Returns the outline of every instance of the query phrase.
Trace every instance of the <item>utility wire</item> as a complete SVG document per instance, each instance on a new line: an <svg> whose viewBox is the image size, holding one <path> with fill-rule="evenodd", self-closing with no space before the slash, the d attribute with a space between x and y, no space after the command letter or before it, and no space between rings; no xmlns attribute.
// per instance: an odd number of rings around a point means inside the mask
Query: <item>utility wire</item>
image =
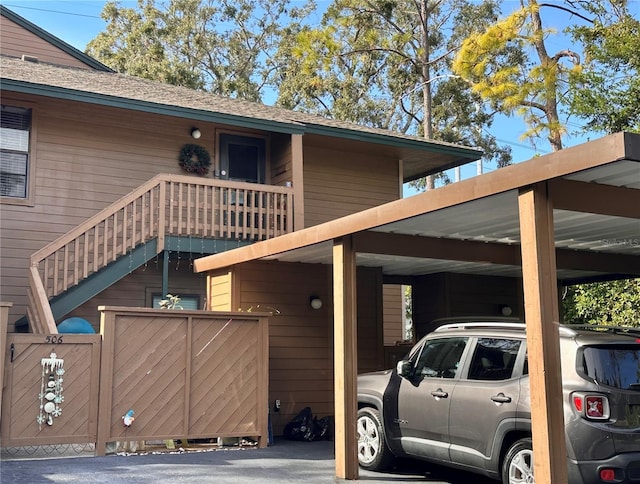
<svg viewBox="0 0 640 484"><path fill-rule="evenodd" d="M23 9L39 11L73 16L84 17L99 19L101 18L100 16L84 14L77 13L71 12L66 12L57 10L45 9L41 8L31 7L21 5L3 4L7 7L18 9Z"/></svg>

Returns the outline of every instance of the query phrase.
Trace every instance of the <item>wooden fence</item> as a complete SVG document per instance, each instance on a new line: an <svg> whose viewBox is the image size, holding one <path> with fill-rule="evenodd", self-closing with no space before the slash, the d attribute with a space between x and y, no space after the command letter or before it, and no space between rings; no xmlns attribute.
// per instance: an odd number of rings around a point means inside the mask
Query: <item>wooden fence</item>
<svg viewBox="0 0 640 484"><path fill-rule="evenodd" d="M4 361L6 369L4 383L1 430L2 445L6 447L33 445L82 443L95 442L97 433L98 392L100 356L100 335L56 335L8 334ZM53 381L60 379L62 390L49 392L48 385L50 372L45 373L46 362L55 359L62 364L55 366L54 370L63 370L64 374L54 375ZM48 393L57 394L63 398L60 402L45 397ZM50 402L57 410L48 413L43 406Z"/></svg>
<svg viewBox="0 0 640 484"><path fill-rule="evenodd" d="M96 455L105 455L107 442L228 437L249 437L257 439L261 447L267 446L268 436L268 335L267 314L147 309L143 308L101 307L101 335L58 335L8 334L4 363L6 370L3 384L1 434L3 447L61 443L96 443ZM133 409L133 423L126 427L123 417ZM48 412L41 408L49 402L55 403L55 410ZM49 367L64 370L60 375L55 371L46 376ZM57 382L48 391L48 381Z"/></svg>

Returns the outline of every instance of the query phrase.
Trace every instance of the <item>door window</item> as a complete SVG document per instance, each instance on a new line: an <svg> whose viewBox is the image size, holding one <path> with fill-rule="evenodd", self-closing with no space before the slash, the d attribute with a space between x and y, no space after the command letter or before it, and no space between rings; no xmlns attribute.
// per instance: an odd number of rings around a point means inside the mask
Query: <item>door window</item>
<svg viewBox="0 0 640 484"><path fill-rule="evenodd" d="M254 183L265 183L266 159L265 139L261 138L227 134L220 134L220 172L221 178Z"/></svg>
<svg viewBox="0 0 640 484"><path fill-rule="evenodd" d="M477 342L472 360L470 366L468 378L472 380L504 380L512 377L513 371L515 365L516 357L523 341L519 340L496 338L479 338Z"/></svg>
<svg viewBox="0 0 640 484"><path fill-rule="evenodd" d="M416 363L414 373L415 377L424 377L455 378L457 371L460 366L460 361L467 343L467 338L445 338L427 341L421 351Z"/></svg>

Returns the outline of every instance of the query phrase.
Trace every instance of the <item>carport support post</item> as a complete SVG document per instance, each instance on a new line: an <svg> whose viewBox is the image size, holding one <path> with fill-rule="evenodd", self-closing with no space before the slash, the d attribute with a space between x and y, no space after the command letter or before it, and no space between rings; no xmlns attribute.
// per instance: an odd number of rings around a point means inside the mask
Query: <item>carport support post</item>
<svg viewBox="0 0 640 484"><path fill-rule="evenodd" d="M567 457L563 413L563 400L560 365L559 331L558 327L559 321L554 230L552 201L548 197L547 182L519 191L519 208L525 312L529 367L535 481L543 483L567 483Z"/></svg>
<svg viewBox="0 0 640 484"><path fill-rule="evenodd" d="M357 398L357 344L356 299L356 270L355 253L351 235L334 240L333 251L334 321L334 382L335 404L335 447L336 477L344 479L358 479L357 439L356 430Z"/></svg>

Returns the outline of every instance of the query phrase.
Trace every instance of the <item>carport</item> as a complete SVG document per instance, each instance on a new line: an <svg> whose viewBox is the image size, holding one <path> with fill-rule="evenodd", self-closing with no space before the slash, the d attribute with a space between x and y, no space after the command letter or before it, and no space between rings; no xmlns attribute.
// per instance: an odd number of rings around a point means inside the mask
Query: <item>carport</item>
<svg viewBox="0 0 640 484"><path fill-rule="evenodd" d="M558 324L558 282L600 280L640 275L640 134L618 133L607 137L405 199L399 200L336 220L259 243L199 259L194 264L196 272L211 271L258 259L332 264L334 300L335 435L336 477L348 479L358 479L356 416L356 266L380 267L385 276L414 276L442 272L522 277L530 370L535 471L537 482L567 482L560 373L555 370L559 365Z"/></svg>

